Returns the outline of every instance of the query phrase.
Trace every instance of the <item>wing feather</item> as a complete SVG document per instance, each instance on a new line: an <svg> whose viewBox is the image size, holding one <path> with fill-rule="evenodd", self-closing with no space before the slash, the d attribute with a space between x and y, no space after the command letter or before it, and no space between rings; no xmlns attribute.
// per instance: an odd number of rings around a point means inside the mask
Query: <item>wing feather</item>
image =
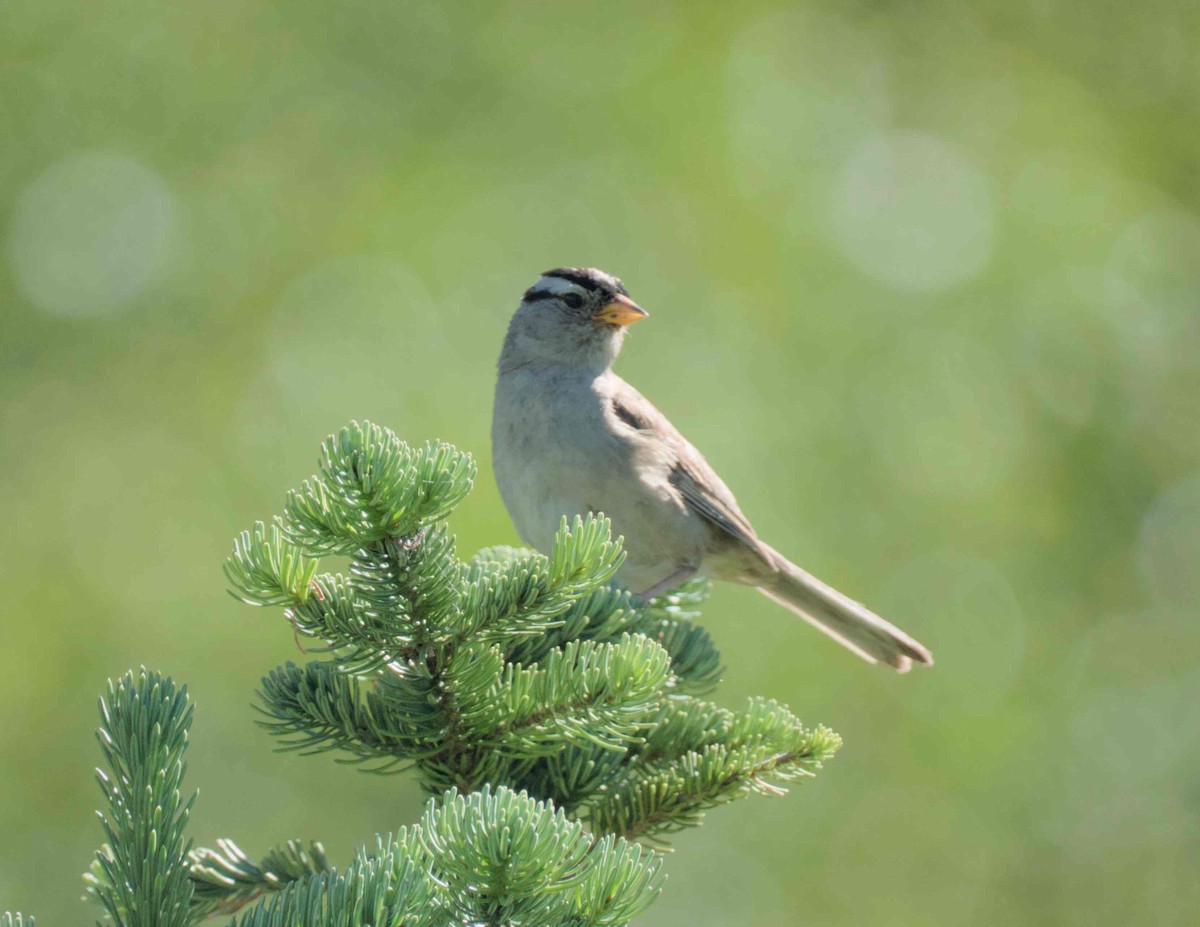
<svg viewBox="0 0 1200 927"><path fill-rule="evenodd" d="M639 431L654 435L668 447L675 459L668 477L688 507L729 537L754 549L759 549L760 543L750 522L741 511L732 493L695 447L691 445L663 414L629 384L622 381L613 398L613 411L618 420Z"/></svg>

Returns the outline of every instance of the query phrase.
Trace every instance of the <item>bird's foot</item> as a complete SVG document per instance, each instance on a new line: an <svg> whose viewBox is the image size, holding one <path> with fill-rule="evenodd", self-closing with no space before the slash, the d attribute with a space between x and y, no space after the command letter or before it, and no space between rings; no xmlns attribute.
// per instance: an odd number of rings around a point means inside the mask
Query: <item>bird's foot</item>
<svg viewBox="0 0 1200 927"><path fill-rule="evenodd" d="M653 585L644 591L637 594L642 600L649 600L657 597L683 584L695 576L698 571L696 567L686 566L676 571L661 581Z"/></svg>

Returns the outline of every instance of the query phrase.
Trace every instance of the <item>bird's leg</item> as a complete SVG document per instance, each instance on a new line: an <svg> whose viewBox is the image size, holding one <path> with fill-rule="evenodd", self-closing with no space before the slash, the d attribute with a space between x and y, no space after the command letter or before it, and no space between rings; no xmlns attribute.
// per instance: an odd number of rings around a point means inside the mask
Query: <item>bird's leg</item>
<svg viewBox="0 0 1200 927"><path fill-rule="evenodd" d="M682 584L697 574L698 570L695 566L684 566L664 579L638 594L638 597L644 600L650 600Z"/></svg>

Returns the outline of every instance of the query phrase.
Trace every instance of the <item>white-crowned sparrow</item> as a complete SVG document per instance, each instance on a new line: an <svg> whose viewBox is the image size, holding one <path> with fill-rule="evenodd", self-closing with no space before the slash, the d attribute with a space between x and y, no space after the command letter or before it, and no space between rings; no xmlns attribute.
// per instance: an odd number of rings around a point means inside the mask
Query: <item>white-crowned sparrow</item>
<svg viewBox="0 0 1200 927"><path fill-rule="evenodd" d="M499 361L492 432L494 469L501 494L523 540L547 553L562 517L601 511L611 519L614 533L624 536L627 556L616 581L646 599L668 590L698 574L754 586L868 661L881 662L903 672L914 662L933 664L929 650L897 628L788 561L759 538L733 496L704 458L644 396L610 370L623 342L627 326L648 316L631 300L620 280L597 269L561 268L548 271L525 293L509 327Z"/></svg>

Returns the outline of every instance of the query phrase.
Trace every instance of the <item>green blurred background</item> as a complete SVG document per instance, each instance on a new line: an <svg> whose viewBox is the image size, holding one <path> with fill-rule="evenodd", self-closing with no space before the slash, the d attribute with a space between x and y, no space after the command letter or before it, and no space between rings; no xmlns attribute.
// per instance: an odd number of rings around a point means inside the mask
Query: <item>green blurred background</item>
<svg viewBox="0 0 1200 927"><path fill-rule="evenodd" d="M422 799L406 777L369 777L329 759L275 754L248 707L260 675L298 653L280 614L241 607L226 595L219 567L237 530L280 509L284 490L312 471L319 439L353 417L372 417L413 442L439 436L477 455L482 477L453 522L462 551L516 540L487 466L494 356L520 292L550 265L593 264L618 273L653 318L633 331L620 367L709 456L770 543L907 628L936 651L938 667L903 678L863 665L747 589L719 588L705 616L728 664L722 702L765 693L842 732L848 745L822 777L781 800L757 799L719 810L678 840L667 889L644 925L1192 924L1200 907L1200 283L1200 6L1187 0L1095 4L1016 0L779 4L289 2L7 1L0 12L0 353L1 670L0 906L35 913L48 924L87 921L79 877L98 841L94 702L107 677L143 663L188 683L198 704L190 771L197 841L230 835L252 854L291 835L322 838L337 861L374 833L413 821Z"/></svg>

